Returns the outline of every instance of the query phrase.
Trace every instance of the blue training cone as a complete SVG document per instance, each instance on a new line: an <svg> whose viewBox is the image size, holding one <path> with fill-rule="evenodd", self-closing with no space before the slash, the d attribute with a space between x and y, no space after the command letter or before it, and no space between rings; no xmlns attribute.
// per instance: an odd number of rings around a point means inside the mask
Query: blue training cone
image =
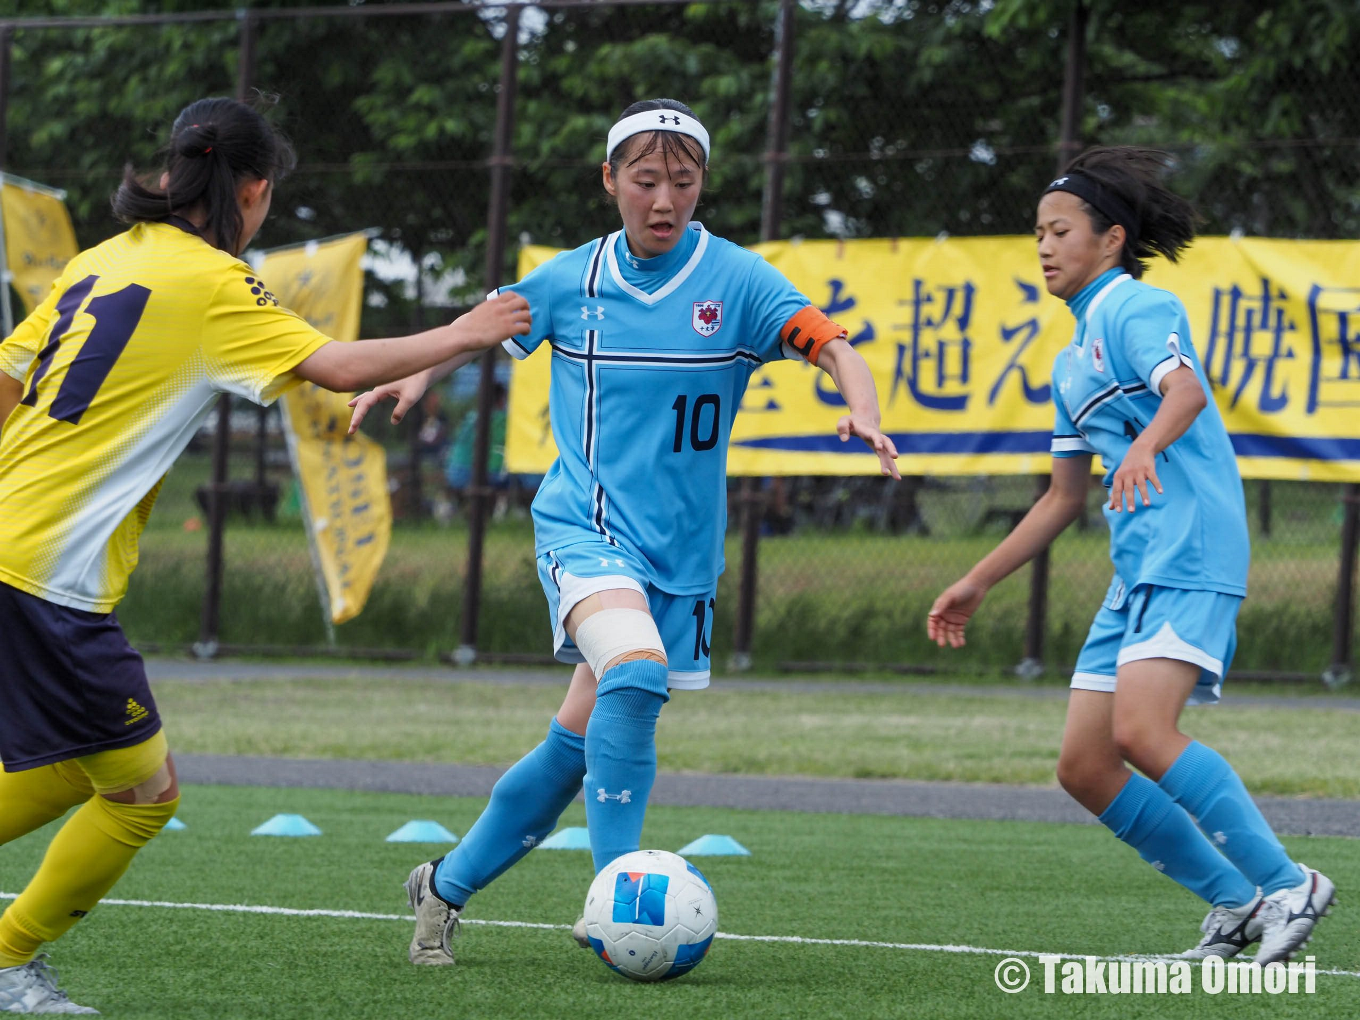
<svg viewBox="0 0 1360 1020"><path fill-rule="evenodd" d="M163 831L182 831L187 829L187 825L176 817L172 817L163 827Z"/></svg>
<svg viewBox="0 0 1360 1020"><path fill-rule="evenodd" d="M386 837L386 842L439 843L458 843L460 838L437 821L429 820L411 820Z"/></svg>
<svg viewBox="0 0 1360 1020"><path fill-rule="evenodd" d="M590 849L590 841L587 828L579 827L568 827L557 831L540 844L541 849Z"/></svg>
<svg viewBox="0 0 1360 1020"><path fill-rule="evenodd" d="M323 834L321 830L300 814L277 814L264 823L252 830L251 835L281 836L288 837L315 836Z"/></svg>
<svg viewBox="0 0 1360 1020"><path fill-rule="evenodd" d="M682 856L717 856L721 855L736 856L750 856L751 852L731 837L726 835L707 834L698 838L676 852Z"/></svg>

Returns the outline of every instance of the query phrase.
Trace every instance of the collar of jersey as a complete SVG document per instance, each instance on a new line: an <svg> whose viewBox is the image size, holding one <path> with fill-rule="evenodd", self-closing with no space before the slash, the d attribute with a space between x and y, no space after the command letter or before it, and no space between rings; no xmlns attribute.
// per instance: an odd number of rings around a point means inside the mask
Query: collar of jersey
<svg viewBox="0 0 1360 1020"><path fill-rule="evenodd" d="M646 305L656 304L681 286L699 264L706 250L710 234L698 223L691 223L689 228L696 236L691 240L687 235L672 251L648 260L636 260L647 267L645 271L628 263L630 275L635 274L639 282L648 282L659 274L672 269L675 273L657 290L650 293L626 279L619 258L619 247L626 244L623 230L617 231L606 239L606 259L611 276L620 289ZM673 269L682 259L685 260L678 270ZM686 258L684 253L688 249L692 249Z"/></svg>
<svg viewBox="0 0 1360 1020"><path fill-rule="evenodd" d="M1080 323L1089 326L1090 321L1096 310L1110 292L1125 281L1133 278L1118 268L1111 268L1092 280L1067 302L1069 308Z"/></svg>

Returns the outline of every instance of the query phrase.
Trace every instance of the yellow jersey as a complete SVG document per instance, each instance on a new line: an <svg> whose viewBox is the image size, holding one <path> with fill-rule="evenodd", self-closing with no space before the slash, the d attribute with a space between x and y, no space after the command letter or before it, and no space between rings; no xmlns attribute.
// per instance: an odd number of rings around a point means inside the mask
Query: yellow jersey
<svg viewBox="0 0 1360 1020"><path fill-rule="evenodd" d="M330 340L300 317L281 307L250 266L172 223L143 223L71 259L47 298L0 345L0 369L24 384L22 402L0 427L0 581L59 605L107 613L121 600L138 558L138 542L164 476L224 391L266 405L300 380L290 370Z"/></svg>

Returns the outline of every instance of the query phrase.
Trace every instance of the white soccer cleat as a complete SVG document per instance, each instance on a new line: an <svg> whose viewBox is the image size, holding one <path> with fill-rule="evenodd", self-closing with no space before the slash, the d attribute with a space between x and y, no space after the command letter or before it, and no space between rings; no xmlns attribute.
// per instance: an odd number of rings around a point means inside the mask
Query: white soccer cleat
<svg viewBox="0 0 1360 1020"><path fill-rule="evenodd" d="M1263 897L1258 894L1247 904L1234 908L1223 906L1213 907L1199 929L1205 934L1196 947L1180 955L1185 958L1202 959L1213 956L1228 958L1238 955L1249 945L1261 939L1263 928L1262 911Z"/></svg>
<svg viewBox="0 0 1360 1020"><path fill-rule="evenodd" d="M591 948L586 929L586 923L584 915L574 923L571 933L572 937L579 946L587 949Z"/></svg>
<svg viewBox="0 0 1360 1020"><path fill-rule="evenodd" d="M98 1010L72 1003L67 994L57 987L57 973L47 964L48 954L40 954L27 964L15 967L0 969L0 1012L18 1014L63 1014L100 1015Z"/></svg>
<svg viewBox="0 0 1360 1020"><path fill-rule="evenodd" d="M1321 917L1326 915L1335 901L1335 885L1330 879L1315 870L1299 864L1305 876L1304 881L1295 887L1275 892L1264 898L1261 914L1264 924L1260 947L1254 960L1263 965L1273 962L1286 961L1310 940L1314 928Z"/></svg>
<svg viewBox="0 0 1360 1020"><path fill-rule="evenodd" d="M441 897L435 890L433 883L435 871L442 858L416 866L405 883L410 905L415 914L415 930L409 949L410 963L418 965L452 965L454 961L450 943L451 937L458 935L460 911Z"/></svg>

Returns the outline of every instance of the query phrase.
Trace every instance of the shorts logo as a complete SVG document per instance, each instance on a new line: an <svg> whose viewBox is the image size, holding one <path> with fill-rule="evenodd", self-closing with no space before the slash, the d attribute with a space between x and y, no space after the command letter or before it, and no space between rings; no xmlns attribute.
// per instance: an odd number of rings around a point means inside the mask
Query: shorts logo
<svg viewBox="0 0 1360 1020"><path fill-rule="evenodd" d="M692 325L697 332L706 337L711 336L722 327L722 301L709 301L693 302Z"/></svg>
<svg viewBox="0 0 1360 1020"><path fill-rule="evenodd" d="M1105 373L1105 356L1103 342L1103 338L1098 337L1092 342L1091 351L1092 365L1097 372L1101 373Z"/></svg>
<svg viewBox="0 0 1360 1020"><path fill-rule="evenodd" d="M129 698L127 702L126 712L129 717L124 725L131 725L147 717L149 713L146 709L133 699Z"/></svg>

